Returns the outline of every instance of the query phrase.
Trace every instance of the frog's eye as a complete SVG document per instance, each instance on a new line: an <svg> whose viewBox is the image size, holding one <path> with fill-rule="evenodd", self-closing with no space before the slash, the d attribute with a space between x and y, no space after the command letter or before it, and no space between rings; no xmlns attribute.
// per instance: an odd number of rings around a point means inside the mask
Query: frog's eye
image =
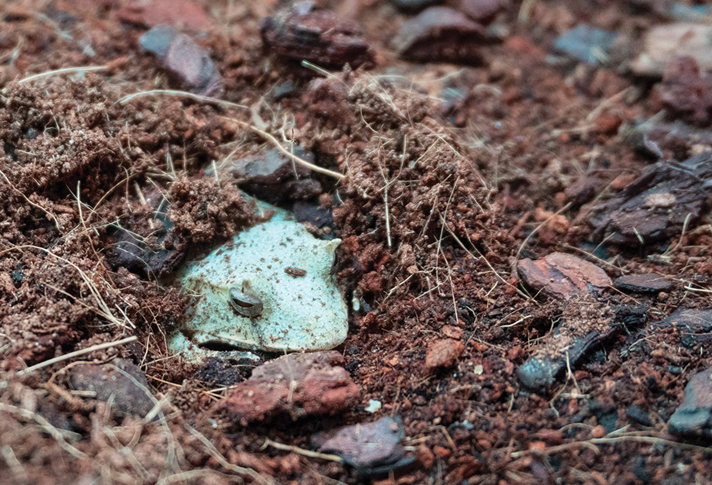
<svg viewBox="0 0 712 485"><path fill-rule="evenodd" d="M251 317L259 315L263 309L263 304L262 300L252 295L249 295L234 287L229 289L229 297L228 299L230 304L236 312L244 316Z"/></svg>

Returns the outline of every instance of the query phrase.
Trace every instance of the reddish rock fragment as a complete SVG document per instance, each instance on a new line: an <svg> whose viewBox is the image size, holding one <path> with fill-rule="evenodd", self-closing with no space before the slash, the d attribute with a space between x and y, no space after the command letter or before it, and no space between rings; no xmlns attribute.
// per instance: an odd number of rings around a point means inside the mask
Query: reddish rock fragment
<svg viewBox="0 0 712 485"><path fill-rule="evenodd" d="M480 49L486 41L486 32L483 26L469 19L462 13L446 7L430 7L416 17L403 23L400 32L393 42L394 46L401 57L405 59L417 62L451 62L467 64L477 64L481 63Z"/></svg>
<svg viewBox="0 0 712 485"><path fill-rule="evenodd" d="M524 282L535 290L553 298L564 299L569 299L578 294L601 290L608 287L613 283L602 269L593 264L571 255L557 252L535 261L526 258L518 262L517 267L519 273Z"/></svg>
<svg viewBox="0 0 712 485"><path fill-rule="evenodd" d="M665 107L671 112L681 117L698 124L707 125L710 119L710 111L712 107L712 77L701 74L699 65L693 57L688 56L675 58L666 69L662 83L658 85L660 96Z"/></svg>
<svg viewBox="0 0 712 485"><path fill-rule="evenodd" d="M373 423L358 424L344 427L334 431L315 435L312 439L312 443L319 448L320 452L337 454L343 458L346 463L357 468L369 468L394 463L403 458L405 452L401 442L405 437L400 419L394 419L390 417L384 417Z"/></svg>
<svg viewBox="0 0 712 485"><path fill-rule="evenodd" d="M109 364L102 365L82 364L73 367L70 376L71 385L76 390L87 391L95 393L95 399L108 402L113 395L112 411L118 415L125 415L130 414L144 417L154 406L154 402L145 391L149 386L144 374L140 369L131 363L122 359L115 359Z"/></svg>
<svg viewBox="0 0 712 485"><path fill-rule="evenodd" d="M670 289L672 285L672 282L664 277L650 273L644 274L627 275L616 279L614 284L616 288L627 291L650 293L656 293L661 291Z"/></svg>
<svg viewBox="0 0 712 485"><path fill-rule="evenodd" d="M130 3L117 12L118 18L122 21L148 27L153 27L160 24L166 24L179 28L187 28L198 31L208 30L212 25L212 21L201 6L189 0L137 0Z"/></svg>
<svg viewBox="0 0 712 485"><path fill-rule="evenodd" d="M177 77L179 82L187 87L190 91L207 96L220 97L224 89L223 80L217 68L206 51L196 44L188 35L179 33L169 25L158 25L140 37L140 44L143 50L153 53L162 61L163 67Z"/></svg>
<svg viewBox="0 0 712 485"><path fill-rule="evenodd" d="M244 425L252 421L261 421L280 415L288 415L293 420L310 415L336 414L359 398L359 389L351 379L347 371L340 366L344 363L343 356L334 351L303 354L290 354L266 363L254 369L251 378L239 384L221 401L216 405L217 409L224 411L231 420Z"/></svg>
<svg viewBox="0 0 712 485"><path fill-rule="evenodd" d="M273 18L265 18L261 25L261 35L265 46L282 56L299 61L304 60L328 67L341 67L347 63L354 69L362 65L368 69L375 65L373 52L363 36L358 23L340 19L333 11L319 9L310 1L301 1L288 8L278 11Z"/></svg>
<svg viewBox="0 0 712 485"><path fill-rule="evenodd" d="M426 369L432 371L440 367L448 367L453 365L464 349L464 345L460 340L446 339L442 339L431 344L428 348L425 361Z"/></svg>

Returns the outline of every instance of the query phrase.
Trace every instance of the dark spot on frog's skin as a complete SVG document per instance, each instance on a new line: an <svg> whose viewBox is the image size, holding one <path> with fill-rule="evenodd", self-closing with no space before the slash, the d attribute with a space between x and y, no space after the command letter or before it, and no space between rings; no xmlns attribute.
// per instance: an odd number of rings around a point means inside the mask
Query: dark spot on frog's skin
<svg viewBox="0 0 712 485"><path fill-rule="evenodd" d="M237 288L230 288L229 292L228 301L234 310L241 315L249 317L256 317L262 312L263 308L262 300L252 295L248 295Z"/></svg>

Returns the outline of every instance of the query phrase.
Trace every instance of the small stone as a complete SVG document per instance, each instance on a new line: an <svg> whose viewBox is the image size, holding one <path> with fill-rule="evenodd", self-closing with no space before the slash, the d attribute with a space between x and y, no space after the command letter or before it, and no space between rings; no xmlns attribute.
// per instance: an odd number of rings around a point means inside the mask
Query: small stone
<svg viewBox="0 0 712 485"><path fill-rule="evenodd" d="M642 274L628 275L617 278L614 283L615 287L621 290L627 291L647 293L656 293L661 291L670 289L672 286L672 282L666 278L658 275L647 273L649 274Z"/></svg>
<svg viewBox="0 0 712 485"><path fill-rule="evenodd" d="M541 292L549 297L568 300L577 294L599 291L611 286L611 280L602 269L595 265L574 256L563 253L556 252L536 261L525 259L518 262L517 269L524 282L536 292Z"/></svg>
<svg viewBox="0 0 712 485"><path fill-rule="evenodd" d="M427 370L432 371L441 367L448 367L453 365L464 349L464 345L460 340L447 339L443 339L435 342L430 345L426 353L425 365Z"/></svg>
<svg viewBox="0 0 712 485"><path fill-rule="evenodd" d="M433 466L435 459L433 452L425 445L421 444L416 451L416 457L418 461L422 465L424 469L428 470Z"/></svg>
<svg viewBox="0 0 712 485"><path fill-rule="evenodd" d="M169 25L158 25L140 37L139 42L143 50L153 53L162 61L163 67L170 72L191 91L202 95L218 97L222 95L224 88L223 80L217 68L206 51L197 45L188 35L179 33Z"/></svg>
<svg viewBox="0 0 712 485"><path fill-rule="evenodd" d="M369 413L375 413L381 409L382 405L383 404L379 401L375 400L369 400L369 402L368 406L364 408L364 412L365 411Z"/></svg>
<svg viewBox="0 0 712 485"><path fill-rule="evenodd" d="M609 32L594 28L588 25L579 25L579 26L564 33L555 40L555 49L565 53L581 61L593 64L601 64L608 61L608 55L614 45L617 38L617 34L613 32Z"/></svg>
<svg viewBox="0 0 712 485"><path fill-rule="evenodd" d="M493 20L497 13L507 8L508 4L508 0L462 0L459 9L460 10L473 20L479 23L486 24Z"/></svg>
<svg viewBox="0 0 712 485"><path fill-rule="evenodd" d="M702 71L712 70L712 26L708 25L691 23L673 23L659 25L647 30L644 37L644 51L631 63L631 67L636 74L660 77L664 73L668 66L675 58L688 56L694 58Z"/></svg>
<svg viewBox="0 0 712 485"><path fill-rule="evenodd" d="M404 457L404 448L401 442L405 437L400 418L384 417L372 423L364 423L343 427L331 432L319 433L312 438L312 444L318 447L320 452L325 453L336 454L342 457L346 463L356 468L372 468L395 463Z"/></svg>
<svg viewBox="0 0 712 485"><path fill-rule="evenodd" d="M138 367L131 363L122 359L115 359L109 364L100 365L86 364L78 364L71 369L70 380L73 389L83 391L95 392L95 399L108 402L113 395L112 411L118 415L135 415L142 418L151 411L155 404L147 393L149 386L144 374Z"/></svg>
<svg viewBox="0 0 712 485"><path fill-rule="evenodd" d="M312 1L300 1L291 6L278 11L273 18L265 18L261 25L261 35L265 45L280 56L299 61L304 60L328 67L341 67L347 63L354 69L362 65L368 68L375 66L374 53L364 38L358 23L341 19L332 11L320 9Z"/></svg>
<svg viewBox="0 0 712 485"><path fill-rule="evenodd" d="M441 458L446 458L450 456L452 452L448 449L438 445L436 445L433 449L434 454Z"/></svg>
<svg viewBox="0 0 712 485"><path fill-rule="evenodd" d="M419 12L424 9L436 5L441 4L444 0L390 0L398 9L407 12L414 13Z"/></svg>
<svg viewBox="0 0 712 485"><path fill-rule="evenodd" d="M293 420L312 415L333 415L341 411L359 399L359 389L342 366L344 361L340 353L332 351L302 354L290 354L268 362L254 369L249 379L236 385L223 400L216 404L216 409L226 412L228 418L244 426L249 422L266 420L281 415L288 415Z"/></svg>
<svg viewBox="0 0 712 485"><path fill-rule="evenodd" d="M596 425L598 426L593 427L591 431L591 436L594 438L601 438L605 436L606 432L605 428L601 425Z"/></svg>
<svg viewBox="0 0 712 485"><path fill-rule="evenodd" d="M669 64L665 71L662 82L656 86L660 95L661 100L665 108L671 113L699 125L707 126L710 119L710 110L712 110L712 77L705 73L701 73L700 67L693 57L687 56L673 59Z"/></svg>
<svg viewBox="0 0 712 485"><path fill-rule="evenodd" d="M322 187L319 182L311 178L311 172L308 168L295 162L276 149L267 151L263 154L248 157L232 161L226 170L233 175L238 186L247 192L271 204L277 204L309 199L322 193ZM292 152L297 156L313 163L313 155L304 151L301 147L295 147Z"/></svg>
<svg viewBox="0 0 712 485"><path fill-rule="evenodd" d="M417 16L403 23L399 33L393 41L394 46L400 56L405 59L416 62L450 62L468 64L481 64L481 57L480 50L486 40L486 33L484 27L467 18L463 13L446 7L430 7Z"/></svg>
<svg viewBox="0 0 712 485"><path fill-rule="evenodd" d="M631 405L626 411L626 415L631 419L636 422L644 426L648 427L652 427L653 425L651 420L649 414L642 410L639 406L635 405Z"/></svg>
<svg viewBox="0 0 712 485"><path fill-rule="evenodd" d="M712 340L712 309L699 310L695 309L679 309L671 315L663 320L655 324L653 332L672 327L677 330L676 335L679 335L679 340L683 347L690 349L694 349L699 346L706 344Z"/></svg>
<svg viewBox="0 0 712 485"><path fill-rule="evenodd" d="M212 26L213 22L200 5L190 0L134 0L117 12L118 18L122 21L148 27L152 27L162 24L170 25L179 29L186 28L198 31L206 31Z"/></svg>
<svg viewBox="0 0 712 485"><path fill-rule="evenodd" d="M683 402L677 409L668 422L668 430L673 434L692 437L712 438L712 367L693 376L685 389Z"/></svg>
<svg viewBox="0 0 712 485"><path fill-rule="evenodd" d="M449 325L445 325L442 329L442 334L449 338L458 340L462 338L464 332L461 328Z"/></svg>

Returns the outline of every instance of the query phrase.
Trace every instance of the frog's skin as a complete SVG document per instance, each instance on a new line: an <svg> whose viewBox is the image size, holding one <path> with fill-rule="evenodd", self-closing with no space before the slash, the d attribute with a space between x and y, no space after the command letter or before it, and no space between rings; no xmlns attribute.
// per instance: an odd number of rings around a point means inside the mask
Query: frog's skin
<svg viewBox="0 0 712 485"><path fill-rule="evenodd" d="M334 348L345 340L347 333L347 307L332 275L334 252L341 240L322 241L315 238L307 232L303 225L287 219L285 211L280 211L270 221L256 226L235 236L231 241L216 249L203 260L187 263L178 273L178 283L192 299L183 328L169 337L169 346L176 352L200 352L200 346L208 344L274 352L323 350ZM236 309L234 301L230 301L231 289L233 296L243 294L262 302L262 308L256 316ZM305 276L295 277L284 272L287 267L307 270Z"/></svg>

